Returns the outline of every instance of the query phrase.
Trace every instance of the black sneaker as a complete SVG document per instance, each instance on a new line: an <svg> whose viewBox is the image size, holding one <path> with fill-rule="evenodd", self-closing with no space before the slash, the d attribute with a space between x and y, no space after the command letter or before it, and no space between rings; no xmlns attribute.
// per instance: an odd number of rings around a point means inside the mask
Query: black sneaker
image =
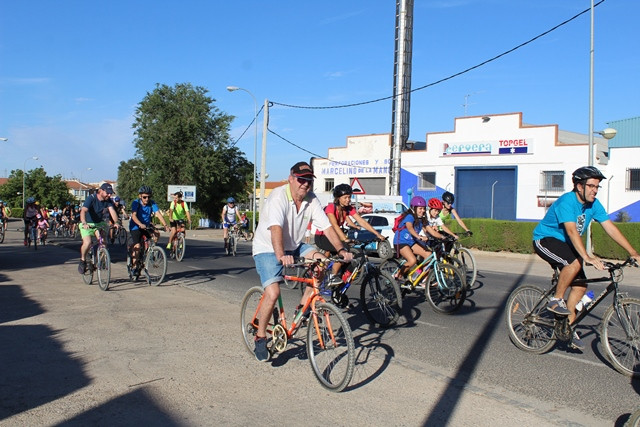
<svg viewBox="0 0 640 427"><path fill-rule="evenodd" d="M547 310L548 310L558 315L563 316L568 316L569 314L569 310L567 309L565 301L562 299L551 299L549 303L547 305Z"/></svg>
<svg viewBox="0 0 640 427"><path fill-rule="evenodd" d="M258 337L256 336L254 341L255 345L254 353L257 360L263 362L268 361L269 357L269 353L267 349L267 341L266 337Z"/></svg>
<svg viewBox="0 0 640 427"><path fill-rule="evenodd" d="M330 288L336 288L343 284L344 283L339 274L334 275L332 274L329 279L328 286Z"/></svg>
<svg viewBox="0 0 640 427"><path fill-rule="evenodd" d="M581 350L581 351L585 349L585 345L583 341L580 338L577 332L574 331L570 345L570 347L577 350Z"/></svg>
<svg viewBox="0 0 640 427"><path fill-rule="evenodd" d="M78 273L80 274L84 274L86 271L86 266L87 268L86 261L82 260L81 260L78 266Z"/></svg>

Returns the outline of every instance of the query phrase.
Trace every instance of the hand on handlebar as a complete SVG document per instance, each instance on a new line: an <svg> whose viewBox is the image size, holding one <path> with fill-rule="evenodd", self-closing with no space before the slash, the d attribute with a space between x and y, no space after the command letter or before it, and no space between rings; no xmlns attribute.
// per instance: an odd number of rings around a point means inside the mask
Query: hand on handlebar
<svg viewBox="0 0 640 427"><path fill-rule="evenodd" d="M603 263L599 258L591 256L587 256L584 260L585 263L593 265L596 269L600 270L604 270L605 268L604 264Z"/></svg>

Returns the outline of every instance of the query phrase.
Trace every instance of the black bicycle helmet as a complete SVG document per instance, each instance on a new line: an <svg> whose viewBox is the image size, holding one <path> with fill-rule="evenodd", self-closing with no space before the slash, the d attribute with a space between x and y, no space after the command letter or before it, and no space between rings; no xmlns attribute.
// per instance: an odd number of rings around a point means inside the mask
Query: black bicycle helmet
<svg viewBox="0 0 640 427"><path fill-rule="evenodd" d="M333 195L336 199L346 194L350 195L354 194L351 186L347 184L340 184L333 188Z"/></svg>
<svg viewBox="0 0 640 427"><path fill-rule="evenodd" d="M589 179L594 178L599 180L603 180L607 178L594 166L586 166L577 169L573 172L572 177L573 184L581 183L585 182Z"/></svg>
<svg viewBox="0 0 640 427"><path fill-rule="evenodd" d="M454 195L450 192L447 191L443 193L441 198L442 198L443 201L449 203L449 204L453 204L455 199Z"/></svg>
<svg viewBox="0 0 640 427"><path fill-rule="evenodd" d="M151 187L147 186L148 185L144 185L140 187L138 193L141 194L147 194L150 196L152 196L152 191Z"/></svg>

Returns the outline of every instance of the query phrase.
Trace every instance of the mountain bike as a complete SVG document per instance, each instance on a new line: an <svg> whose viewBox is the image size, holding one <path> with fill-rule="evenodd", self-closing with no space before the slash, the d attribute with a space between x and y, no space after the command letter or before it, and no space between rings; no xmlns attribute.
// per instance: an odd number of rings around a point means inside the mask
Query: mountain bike
<svg viewBox="0 0 640 427"><path fill-rule="evenodd" d="M295 314L291 324L287 324L282 296L279 296L271 319L259 319L258 315L264 292L260 285L248 290L241 303L241 327L243 339L248 351L253 355L255 336L260 322L268 322L267 330L268 342L267 347L271 355L284 351L289 341L293 339L301 326L307 322L307 337L306 346L308 358L315 376L322 386L331 391L342 391L349 383L353 375L355 363L355 345L350 327L340 310L334 305L326 301L320 293L319 281L324 275L330 259L321 260L302 260L291 266L295 269L299 267L305 272L304 276L285 276L287 280L296 281L311 287L312 292Z"/></svg>
<svg viewBox="0 0 640 427"><path fill-rule="evenodd" d="M399 281L403 296L412 292L420 293L424 292L427 300L434 311L444 314L451 314L459 310L466 298L467 287L465 274L457 265L458 260L447 257L445 248L445 244L453 240L452 236L438 241L433 245L431 255L414 266L408 273L406 278L398 278L400 267L405 264L406 260L390 259L381 264L380 270L388 272Z"/></svg>
<svg viewBox="0 0 640 427"><path fill-rule="evenodd" d="M231 255L236 256L237 250L237 244L239 237L238 225L234 224L229 230L228 236L227 245L225 249L227 255Z"/></svg>
<svg viewBox="0 0 640 427"><path fill-rule="evenodd" d="M98 284L101 290L105 291L109 288L111 269L111 262L110 255L105 243L105 233L103 228L98 228L99 234L97 238L94 233L92 237L92 241L95 240L91 247L89 253L91 258L87 259L86 269L82 277L85 284L90 285L93 280L94 273L97 273Z"/></svg>
<svg viewBox="0 0 640 427"><path fill-rule="evenodd" d="M128 236L127 232L119 221L119 227L111 226L109 235L111 236L111 245L116 243L122 246L126 245Z"/></svg>
<svg viewBox="0 0 640 427"><path fill-rule="evenodd" d="M127 251L127 268L130 280L137 281L142 273L145 275L147 283L154 286L158 286L164 279L167 271L167 257L165 251L160 247L156 245L158 237L158 231L151 223L147 228L153 237L149 238L144 234L142 234L142 241L140 245L140 253L137 260L137 265L133 265L132 258L133 245L130 244Z"/></svg>
<svg viewBox="0 0 640 427"><path fill-rule="evenodd" d="M478 272L475 258L471 251L461 245L460 239L455 239L452 243L451 249L448 254L455 258L461 263L457 266L462 269L465 274L467 289L470 289L476 281Z"/></svg>
<svg viewBox="0 0 640 427"><path fill-rule="evenodd" d="M5 221L4 219L0 219L0 243L3 243L4 241L5 236L4 221Z"/></svg>
<svg viewBox="0 0 640 427"><path fill-rule="evenodd" d="M183 259L186 247L185 230L185 220L177 220L177 225L176 227L177 231L171 243L170 257L176 259L179 263Z"/></svg>
<svg viewBox="0 0 640 427"><path fill-rule="evenodd" d="M34 250L37 250L38 241L37 234L37 228L35 218L30 220L29 220L26 225L27 229L27 246L29 249L33 243Z"/></svg>
<svg viewBox="0 0 640 427"><path fill-rule="evenodd" d="M556 289L559 272L554 270L550 287L547 291L531 285L523 285L514 290L508 299L505 311L506 323L511 341L520 349L531 353L542 354L552 349L558 341L569 343L578 324L609 294L613 294L613 302L606 310L602 318L600 332L600 340L606 356L616 370L623 374L640 379L640 299L624 297L618 288L623 279L623 269L628 266L638 266L632 257L621 263L603 262L609 273L608 277L574 280L573 284L585 285L589 283L609 282L606 288L590 303L577 314L571 325L567 316L559 316L547 310L546 306Z"/></svg>

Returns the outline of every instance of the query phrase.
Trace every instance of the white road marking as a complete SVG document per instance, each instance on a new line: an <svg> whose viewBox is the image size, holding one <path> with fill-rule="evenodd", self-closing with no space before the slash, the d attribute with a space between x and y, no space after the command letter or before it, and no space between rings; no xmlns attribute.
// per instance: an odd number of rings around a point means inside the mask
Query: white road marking
<svg viewBox="0 0 640 427"><path fill-rule="evenodd" d="M606 367L603 363L586 360L577 357L559 353L554 352L549 355L553 356L567 359L575 361L594 366L605 367Z"/></svg>

